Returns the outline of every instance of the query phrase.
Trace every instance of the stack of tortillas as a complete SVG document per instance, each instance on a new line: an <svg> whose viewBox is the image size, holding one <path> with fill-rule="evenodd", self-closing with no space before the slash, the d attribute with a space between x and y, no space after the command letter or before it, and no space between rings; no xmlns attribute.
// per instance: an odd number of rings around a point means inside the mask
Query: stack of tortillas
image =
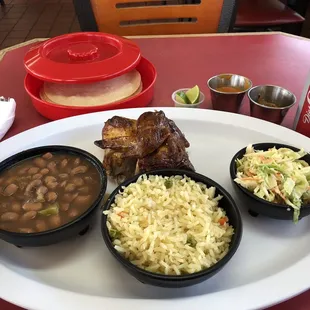
<svg viewBox="0 0 310 310"><path fill-rule="evenodd" d="M140 93L142 90L142 83L140 74L137 70L133 70L118 77L94 83L80 84L63 84L44 82L43 86L40 93L41 99L48 102L61 105L70 106L96 106L103 105L119 101Z"/></svg>

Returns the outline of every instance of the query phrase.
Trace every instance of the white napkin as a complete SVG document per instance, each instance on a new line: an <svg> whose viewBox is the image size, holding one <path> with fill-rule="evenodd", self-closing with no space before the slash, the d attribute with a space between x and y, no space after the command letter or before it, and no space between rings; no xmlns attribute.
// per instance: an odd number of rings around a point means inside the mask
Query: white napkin
<svg viewBox="0 0 310 310"><path fill-rule="evenodd" d="M1 97L0 98L0 141L11 127L14 121L15 117L16 104L15 100L11 98L7 100L5 98Z"/></svg>

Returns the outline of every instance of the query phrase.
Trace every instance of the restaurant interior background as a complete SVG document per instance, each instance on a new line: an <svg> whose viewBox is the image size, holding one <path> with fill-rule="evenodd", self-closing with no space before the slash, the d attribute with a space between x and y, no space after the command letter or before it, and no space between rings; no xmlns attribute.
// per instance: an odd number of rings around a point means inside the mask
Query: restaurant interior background
<svg viewBox="0 0 310 310"><path fill-rule="evenodd" d="M2 49L35 38L53 37L59 35L67 33L76 32L80 30L79 22L76 16L72 0L3 0L6 6L1 6L0 13L0 49ZM297 34L310 38L310 7L309 4L305 14L305 22L300 27ZM247 1L252 2L254 6L260 1L265 4L270 0L238 0L241 1ZM294 10L295 0L281 0L281 2L291 5ZM296 0L301 1L310 2L307 0ZM292 31L296 34L295 30Z"/></svg>
<svg viewBox="0 0 310 310"><path fill-rule="evenodd" d="M44 38L56 36L62 34L79 31L80 30L78 21L76 17L72 0L5 0L6 5L1 7L0 12L0 49L17 44L35 38Z"/></svg>

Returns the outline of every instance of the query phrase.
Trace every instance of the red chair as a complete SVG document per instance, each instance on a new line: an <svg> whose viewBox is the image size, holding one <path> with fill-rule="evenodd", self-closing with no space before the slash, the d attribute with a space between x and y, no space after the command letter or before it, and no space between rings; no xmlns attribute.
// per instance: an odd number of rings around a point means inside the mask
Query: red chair
<svg viewBox="0 0 310 310"><path fill-rule="evenodd" d="M305 19L301 15L297 13L285 4L286 1L272 0L239 0L235 24L235 27L238 29L246 28L250 30L257 28L265 30L274 27L281 27L288 25L295 24L302 24Z"/></svg>

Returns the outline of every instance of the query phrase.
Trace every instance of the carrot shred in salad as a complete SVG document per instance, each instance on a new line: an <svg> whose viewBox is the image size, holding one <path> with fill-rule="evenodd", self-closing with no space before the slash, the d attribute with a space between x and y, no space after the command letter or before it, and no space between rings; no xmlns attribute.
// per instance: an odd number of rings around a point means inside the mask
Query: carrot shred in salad
<svg viewBox="0 0 310 310"><path fill-rule="evenodd" d="M236 159L237 171L236 177L234 181L250 191L258 197L270 202L286 205L294 209L294 213L293 218L294 222L298 221L300 213L300 208L305 204L310 203L310 165L302 159L307 153L302 149L297 152L287 148L271 148L266 151L259 150L255 150L252 145L248 145L246 152L242 159Z"/></svg>

